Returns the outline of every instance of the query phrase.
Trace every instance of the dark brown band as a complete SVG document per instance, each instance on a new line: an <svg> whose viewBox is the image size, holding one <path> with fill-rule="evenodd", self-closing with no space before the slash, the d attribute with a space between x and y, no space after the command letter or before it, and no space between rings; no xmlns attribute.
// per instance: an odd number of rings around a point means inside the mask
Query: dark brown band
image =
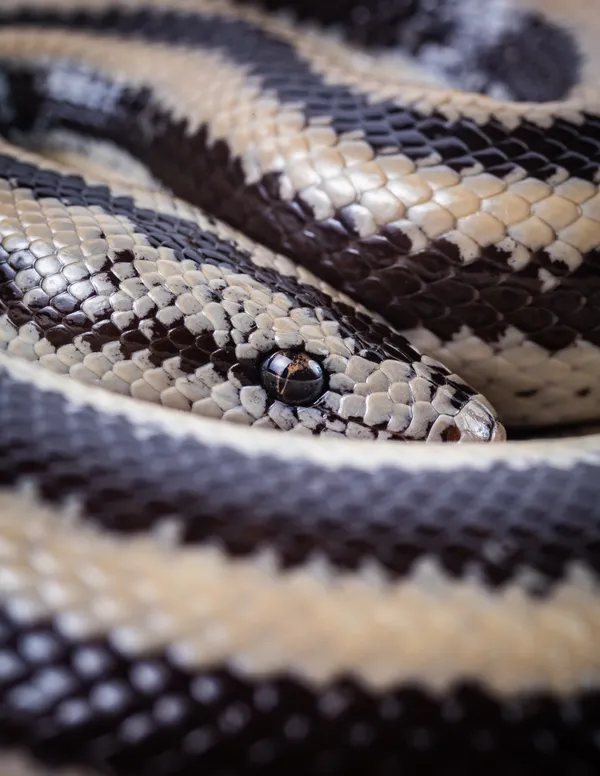
<svg viewBox="0 0 600 776"><path fill-rule="evenodd" d="M45 91L50 68L6 68L5 73L14 112L12 126L24 130L66 127L115 141L145 163L156 176L182 198L203 207L261 243L293 257L326 280L379 313L400 331L424 327L446 342L465 325L485 342L498 342L510 326L524 333L529 340L554 353L582 339L600 347L600 324L597 313L600 297L600 248L589 252L575 271L543 250L535 252L526 266L517 272L509 264L510 255L494 246L483 249L481 259L465 266L455 245L445 240L436 240L426 249L412 254L409 238L400 230L388 227L374 237L361 240L344 210L326 221L317 221L309 206L298 199L291 202L280 200L277 174L266 175L258 184L246 185L240 161L232 156L225 142L209 143L207 127L189 137L185 125L176 122L158 106L150 91L122 91L116 105L104 100L104 113L86 105L61 102ZM78 72L79 79L88 78L90 93L115 94L114 84L104 76L86 69ZM72 198L73 204L81 198L81 187L60 185L59 193ZM145 232L169 243L168 230L145 223ZM546 270L561 281L553 288L545 291L539 270ZM31 175L22 170L22 185L32 186ZM590 170L597 167L598 150L590 155ZM187 256L185 243L176 241L175 249ZM567 138L576 143L577 132L573 126ZM105 191L97 194L99 205L108 199ZM45 190L52 197L52 189L49 185Z"/></svg>
<svg viewBox="0 0 600 776"><path fill-rule="evenodd" d="M190 672L177 667L167 652L159 652L135 658L120 653L106 637L72 643L51 620L27 626L14 622L9 612L0 608L0 748L24 750L48 766L87 765L108 776L196 776L200 773L245 776L347 776L353 774L384 776L401 773L513 776L595 776L598 762L597 721L600 715L600 693L591 691L558 697L538 691L499 699L474 682L463 682L436 697L414 682L373 693L352 678L343 676L318 690L289 675L250 680L237 673L233 666L218 664L204 671Z"/></svg>
<svg viewBox="0 0 600 776"><path fill-rule="evenodd" d="M196 439L169 436L156 426L144 427L144 437L125 416L100 413L89 407L71 407L63 395L11 380L5 372L0 372L0 487L14 488L24 481L34 483L45 500L56 505L73 498L83 504L83 517L115 533L135 534L149 531L167 516L179 522L183 543L219 542L233 556L248 556L265 547L272 547L286 568L305 564L316 548L337 568L356 569L373 557L396 578L411 574L418 560L432 557L455 579L476 571L489 585L500 588L526 568L539 572L539 594L547 593L567 575L573 562L581 563L600 578L600 481L594 464L578 463L561 470L544 464L522 470L498 463L488 470L471 468L410 470L386 466L376 470L347 467L330 469L303 459L293 461L265 454L249 455L216 440L208 445ZM284 434L278 444L286 445Z"/></svg>

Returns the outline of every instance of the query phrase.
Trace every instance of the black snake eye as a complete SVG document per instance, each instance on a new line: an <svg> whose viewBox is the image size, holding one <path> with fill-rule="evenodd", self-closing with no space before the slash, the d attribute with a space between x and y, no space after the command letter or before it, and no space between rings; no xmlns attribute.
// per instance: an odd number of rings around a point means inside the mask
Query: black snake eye
<svg viewBox="0 0 600 776"><path fill-rule="evenodd" d="M282 350L271 354L263 363L261 367L261 377L263 386L271 397L291 405L310 405L325 392L326 381L322 367L305 352L289 351Z"/></svg>

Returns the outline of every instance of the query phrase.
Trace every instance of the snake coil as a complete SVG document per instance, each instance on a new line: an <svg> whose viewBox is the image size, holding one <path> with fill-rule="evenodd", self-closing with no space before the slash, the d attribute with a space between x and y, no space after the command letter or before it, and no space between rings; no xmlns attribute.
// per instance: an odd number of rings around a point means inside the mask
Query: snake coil
<svg viewBox="0 0 600 776"><path fill-rule="evenodd" d="M600 4L596 1L493 0L326 3L234 0L4 0L0 8L0 756L2 776L328 775L418 773L592 775L600 768L600 435L573 433L600 418Z"/></svg>

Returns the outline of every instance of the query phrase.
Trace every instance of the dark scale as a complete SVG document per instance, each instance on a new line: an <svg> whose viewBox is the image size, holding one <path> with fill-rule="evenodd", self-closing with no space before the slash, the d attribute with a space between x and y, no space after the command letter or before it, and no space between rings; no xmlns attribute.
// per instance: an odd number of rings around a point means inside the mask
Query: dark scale
<svg viewBox="0 0 600 776"><path fill-rule="evenodd" d="M167 518L179 520L184 544L218 543L228 554L249 557L268 545L287 568L298 568L314 557L314 546L337 569L359 570L375 556L395 581L408 577L420 559L434 560L452 579L473 575L500 594L525 567L538 575L540 597L552 594L577 562L600 575L600 483L593 463L580 463L571 468L537 467L533 479L529 470L500 464L492 468L426 469L326 467L301 458L293 462L260 454L247 456L217 440L208 445L191 436L167 435L150 423L140 456L139 429L122 416L98 413L88 406L67 404L62 394L13 380L0 370L0 487L11 489L30 476L41 498L58 507L75 499L82 502L81 518L118 536L147 533ZM0 748L23 748L50 766L90 765L108 776L195 776L199 773L242 776L386 776L403 773L515 776L594 776L598 773L600 698L595 690L548 696L536 690L500 696L477 684L457 684L435 695L411 681L374 692L356 678L342 675L315 687L284 671L269 677L239 677L231 665L217 663L206 670L185 670L168 650L128 657L104 636L70 639L62 621L25 621L19 609L0 608ZM468 508L474 492L483 494L476 511Z"/></svg>
<svg viewBox="0 0 600 776"><path fill-rule="evenodd" d="M590 343L600 343L600 335L594 326L595 295L600 296L598 251L590 251L576 270L568 274L541 250L533 255L529 265L517 273L509 269L509 254L492 247L485 249L480 260L465 267L456 246L440 238L425 250L411 255L409 242L402 232L387 226L377 238L360 239L341 214L320 223L302 200L280 201L278 176L274 173L247 187L241 165L222 140L210 146L206 127L190 138L184 125L173 121L155 102L150 90L122 91L116 105L102 113L83 104L73 105L55 102L45 91L47 69L9 69L5 70L18 129L63 126L115 141L144 162L175 194L208 210L266 246L288 255L343 291L382 315L399 330L425 327L445 342L467 322L474 334L491 343L499 340L509 327L526 326L530 340L552 351L564 349L584 336ZM495 121L481 127L466 119L452 124L440 117L405 117L400 123L423 121L420 131L430 138L427 155L448 135L461 137L461 144L473 147L470 155L446 162L458 169L472 166L486 150L484 139L506 157L501 175L522 164L532 176L546 178L562 165L573 175L593 181L600 161L600 119L590 116L576 127L561 119L544 129L525 123L510 132ZM64 200L125 211L154 244L169 244L179 255L197 260L199 243L180 220L132 208L125 198L116 198L110 203L103 187L78 187L74 175L59 189ZM231 31L226 21L195 15L187 19L201 45L215 23L217 32L207 45L224 46L229 32L254 40L255 51L267 51L271 37L238 22ZM288 57L291 76L297 72L300 80L317 78L292 50L275 41ZM203 259L210 262L229 261L228 250L222 250L204 235L201 241ZM546 166L528 168L523 158L521 140L544 155ZM110 81L85 69L77 76L90 79L90 88L115 93ZM560 278L560 286L544 292L538 269L547 268ZM564 157L574 138L586 146L586 158ZM57 182L37 180L36 195L54 196ZM169 39L169 26L153 25L153 39ZM574 314L564 314L565 292L576 301ZM119 21L128 15L114 14L105 28L119 30ZM156 129L151 135L140 131L140 116ZM296 282L278 278L289 293ZM308 117L326 114L314 111L307 96ZM84 12L76 22L84 26L91 22ZM398 124L398 107L389 107L390 114ZM319 79L317 92L331 88ZM350 93L347 100L360 100L358 95ZM410 155L413 145L402 149ZM227 55L241 57L240 50Z"/></svg>
<svg viewBox="0 0 600 776"><path fill-rule="evenodd" d="M3 670L0 680L0 746L30 749L38 761L51 767L88 766L107 776L265 776L389 776L403 774L481 776L597 776L600 753L597 735L600 701L598 691L582 691L559 698L537 691L498 697L477 682L463 681L442 692L433 693L416 683L405 682L375 692L347 674L314 686L287 672L265 677L240 676L230 665L219 663L195 671L176 664L167 651L156 650L140 658L121 653L105 636L72 642L52 619L28 625L14 620L9 611L0 608L0 653ZM34 643L34 655L27 652L28 641Z"/></svg>
<svg viewBox="0 0 600 776"><path fill-rule="evenodd" d="M578 80L581 64L576 42L567 30L559 28L537 14L520 12L518 8L511 9L511 25L494 45L478 39L476 26L471 30L466 26L454 0L438 0L428 3L412 0L334 0L325 3L320 0L235 0L241 4L257 4L270 11L285 9L292 12L298 19L315 21L342 31L347 39L371 48L401 48L418 57L423 49L432 46L452 52L461 45L461 58L449 57L444 69L455 85L488 94L499 86L514 100L545 102L566 98ZM477 14L476 8L470 7L468 13Z"/></svg>
<svg viewBox="0 0 600 776"><path fill-rule="evenodd" d="M263 363L261 369L262 384L271 397L290 405L299 405L308 406L321 397L326 389L326 379L321 365L308 354L300 351L278 351L268 356Z"/></svg>
<svg viewBox="0 0 600 776"><path fill-rule="evenodd" d="M228 665L194 674L172 664L169 655L156 652L140 661L126 657L103 638L71 644L53 621L33 624L30 631L44 640L44 652L31 650L15 635L28 629L5 611L0 613L0 650L4 672L0 681L0 745L27 748L50 765L88 764L115 776L185 776L200 773L307 776L387 775L408 772L440 774L451 766L464 775L515 776L593 776L598 773L600 703L597 691L581 692L559 699L532 692L503 701L476 685L460 685L434 697L421 687L403 685L375 694L347 676L315 689L288 675L253 681L236 677ZM499 588L513 580L516 567L538 571L546 592L563 579L574 561L586 563L597 575L600 571L599 483L591 465L581 464L570 470L539 467L533 480L526 471L500 466L491 470L425 471L324 469L299 460L297 466L258 456L250 460L223 446L204 447L195 439L164 437L157 431L143 442L154 465L151 472L137 454L139 438L121 417L97 417L85 406L68 413L59 394L9 382L0 374L0 485L16 486L24 472L36 473L40 495L58 504L87 492L83 514L115 533L145 532L168 516L181 516L184 543L220 540L226 549L246 556L271 543L287 568L307 562L317 537L325 555L336 567L355 569L375 555L395 578L408 575L420 557L434 558L454 578L476 569L490 586ZM137 213L127 198L111 199L102 186L93 191L74 178L60 192L64 202L98 205L128 215L155 245L170 245L200 261L210 242L196 226L149 212ZM2 173L41 195L54 196L60 177L2 158ZM221 154L231 174L222 187L224 207L238 208L235 190L242 177L238 166ZM149 155L181 139L167 121L164 136L141 149ZM477 518L464 509L474 491L488 494ZM8 276L6 301L19 319L32 313L13 299ZM50 700L39 693L50 671L56 695ZM347 234L331 263L332 274L339 270L339 252L355 239ZM273 243L279 238L277 215L265 220ZM435 247L452 273L458 274L451 252ZM408 304L407 319L420 317L418 298ZM211 245L216 257L232 255L232 246ZM328 230L312 232L316 244L326 245ZM239 220L252 219L252 205L239 208ZM433 526L422 515L443 514L444 519ZM179 22L180 35L190 34L188 24ZM134 480L138 489L135 503L129 498ZM307 246L301 254L310 263L311 253ZM193 184L179 180L179 192ZM24 102L33 95L26 84ZM282 204L280 218L292 208ZM99 120L99 133L109 136ZM576 280L586 282L585 269ZM139 136L129 127L132 142Z"/></svg>
<svg viewBox="0 0 600 776"><path fill-rule="evenodd" d="M282 276L267 267L256 268L249 254L211 232L204 231L195 223L154 211L136 209L128 197L111 197L108 187L91 187L75 175L66 179L58 173L41 170L32 165L21 163L9 156L0 156L0 176L32 191L35 196L43 196L50 190L66 190L64 181L69 180L68 193L61 196L66 204L87 206L90 197L108 213L127 216L137 230L146 235L151 246L172 248L176 258L227 268L234 267L253 276L271 289L281 289L296 301L297 305L316 309L324 320L339 320L341 336L354 338L362 355L377 361L395 359L409 363L420 362L420 354L399 334L346 304L335 301L319 289L300 283L292 277ZM43 309L43 322L47 327L45 335L58 348L80 335L93 351L98 351L109 341L119 340L123 356L129 358L137 351L149 348L152 362L158 367L168 358L179 354L181 369L189 373L210 361L222 378L231 374L244 385L257 384L260 380L256 362L237 361L232 343L218 348L210 331L194 337L179 319L169 329L154 319L155 310L150 310L144 318L134 317L124 329L119 330L111 323L109 310L104 311L97 322L92 322L78 308L80 303L68 294L62 294L57 305L49 304ZM9 279L0 284L0 304L8 309L10 318L17 326L27 323L35 312L21 303L22 294ZM110 274L116 286L120 277L129 277L134 257L129 251L123 251L116 256L114 265L102 266L101 271ZM0 266L5 267L5 277L12 277L13 266L23 264L23 252L7 255L0 255ZM213 296L217 302L221 296L216 290ZM11 300L15 292L18 298Z"/></svg>
<svg viewBox="0 0 600 776"><path fill-rule="evenodd" d="M420 470L414 473L388 467L369 470L335 467L331 469L300 459L292 466L280 458L263 455L247 456L217 443L206 445L191 437L170 437L156 429L144 439L144 457L139 457L139 437L120 415L98 415L88 407L69 406L60 395L11 381L0 371L0 487L16 487L25 472L34 473L42 497L57 505L82 496L84 517L112 532L130 534L150 531L165 518L176 516L182 527L182 543L201 544L218 540L229 553L248 557L264 546L272 546L285 567L298 567L308 562L316 545L336 568L356 570L374 556L394 579L410 574L420 559L434 557L449 576L460 578L476 567L484 582L496 589L512 582L516 568L530 568L539 574L542 590L549 591L568 574L573 562L580 562L600 576L600 483L593 464L579 464L570 470L539 466L533 479L529 471L500 464L492 469ZM474 492L482 494L480 510L475 514L469 507ZM428 518L443 514L443 521ZM136 499L130 498L134 482Z"/></svg>
<svg viewBox="0 0 600 776"><path fill-rule="evenodd" d="M125 10L87 13L82 11L72 14L28 11L1 14L0 25L43 25L49 28L90 29L97 33L142 39L155 43L166 43L221 50L233 61L249 68L250 74L259 77L265 90L274 91L281 103L304 103L307 119L329 117L338 133L364 130L366 139L376 150L397 148L413 159L423 159L436 152L451 166L458 170L472 167L477 162L493 174L500 167L506 175L520 165L532 175L547 178L561 165L572 174L592 180L600 155L598 132L600 119L589 115L585 123L574 126L562 120L544 128L525 122L510 130L494 119L482 126L467 118L452 122L440 114L424 115L390 101L375 103L365 94L346 86L329 84L300 57L291 45L247 22L202 14L163 10ZM575 131L578 144L585 143L585 154L568 154L571 143L565 145L563 133L570 128ZM130 97L130 113L145 112L146 100L142 92ZM36 112L23 93L14 97L21 111L31 120ZM65 105L62 112L78 122L77 113ZM101 86L101 77L96 77L96 88ZM22 73L12 77L27 80Z"/></svg>

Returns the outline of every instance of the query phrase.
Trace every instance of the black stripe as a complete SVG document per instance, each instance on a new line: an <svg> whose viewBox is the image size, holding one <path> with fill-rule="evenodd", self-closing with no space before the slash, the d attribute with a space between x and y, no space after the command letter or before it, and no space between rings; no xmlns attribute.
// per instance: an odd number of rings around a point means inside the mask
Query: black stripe
<svg viewBox="0 0 600 776"><path fill-rule="evenodd" d="M225 663L197 672L180 669L168 651L137 657L122 654L108 638L72 643L52 620L30 625L15 621L5 607L0 613L0 746L27 751L49 766L88 765L109 776L195 776L199 774L243 776L349 776L385 776L404 774L482 776L595 776L600 758L599 744L600 694L596 691L574 693L561 698L540 691L500 699L473 682L461 681L445 693L434 696L415 682L396 686L377 694L345 675L316 691L286 672L272 678L244 679Z"/></svg>
<svg viewBox="0 0 600 776"><path fill-rule="evenodd" d="M26 477L36 482L44 499L56 505L69 496L82 498L87 518L118 534L145 532L163 518L175 515L181 521L184 543L201 543L218 539L233 555L246 556L265 546L273 546L288 568L306 562L316 548L338 568L356 569L367 559L375 558L396 577L410 574L419 558L434 557L451 577L461 577L475 567L494 588L508 583L523 566L540 572L542 594L565 577L572 562L583 563L600 577L600 481L598 467L584 462L561 470L544 464L517 470L498 463L488 471L475 469L405 471L387 466L372 471L347 467L331 470L304 460L288 462L268 454L247 456L218 442L207 446L190 438L171 438L153 426L140 442L128 420L119 416L104 416L87 407L71 408L59 393L41 391L33 385L13 381L0 372L0 486L12 487ZM276 444L286 446L286 436L279 437Z"/></svg>
<svg viewBox="0 0 600 776"><path fill-rule="evenodd" d="M235 0L239 5L258 6L269 12L285 10L299 20L315 22L342 32L346 38L371 48L391 48L399 45L415 54L424 45L445 42L456 28L451 13L446 13L445 2L439 0L433 4L424 3L420 0L401 0L395 3L384 0L374 0L367 6L364 0L330 0L326 3L319 0Z"/></svg>
<svg viewBox="0 0 600 776"><path fill-rule="evenodd" d="M521 166L531 176L545 180L556 173L557 168L564 168L573 176L593 181L600 164L600 118L587 114L579 125L557 118L550 127L540 127L527 121L510 130L494 119L481 126L468 118L452 121L437 113L425 116L391 101L373 102L365 94L348 87L329 84L300 57L291 45L247 22L202 14L144 8L137 11L113 8L102 11L83 11L61 12L29 9L3 14L0 18L0 26L40 26L44 28L63 28L185 46L214 49L224 52L232 61L248 68L250 74L260 78L264 89L273 91L282 103L303 103L307 120L329 117L337 133L363 130L366 139L375 150L395 148L416 161L436 153L450 167L459 171L481 164L485 171L503 177Z"/></svg>
<svg viewBox="0 0 600 776"><path fill-rule="evenodd" d="M464 10L453 0L440 0L430 3L419 0L374 0L367 5L361 0L236 0L240 4L259 5L270 11L284 9L298 19L316 21L343 33L346 38L369 48L399 48L417 58L424 57L426 64L433 59L436 71L444 74L454 87L493 95L499 91L513 100L536 102L557 101L567 98L579 81L582 60L573 31L557 26L540 14L525 12L518 7L495 4L489 14L478 13L474 4L465 4ZM486 28L499 31L491 36L481 34Z"/></svg>
<svg viewBox="0 0 600 776"><path fill-rule="evenodd" d="M294 776L387 776L393 773L538 776L592 776L597 773L600 694L592 690L560 698L538 691L501 700L476 684L463 681L436 698L416 683L399 685L375 694L350 677L342 677L317 691L288 674L253 680L241 678L223 663L197 673L180 669L166 651L137 658L122 654L106 639L71 644L51 620L30 626L15 622L6 610L0 610L0 651L4 671L0 678L0 746L24 749L51 766L89 765L110 776L195 776L199 773L263 776L285 773Z"/></svg>
<svg viewBox="0 0 600 776"><path fill-rule="evenodd" d="M57 100L48 85L54 69L5 69L14 127L44 131L58 125L112 140L142 160L160 180L164 181L177 195L208 210L265 245L295 258L327 281L383 315L398 329L410 330L423 326L446 342L465 325L486 342L499 341L509 325L523 332L530 340L554 353L582 339L600 346L597 305L600 294L600 250L592 250L574 272L542 251L535 252L525 268L516 272L509 265L510 255L493 247L483 250L481 259L465 266L456 247L445 240L434 241L429 248L412 255L410 241L400 230L389 227L370 239L358 239L344 210L324 221L316 221L310 208L299 199L289 202L280 200L277 174L267 175L258 184L246 185L241 165L222 141L210 145L205 127L190 137L185 123L177 122L158 105L149 91L120 90L103 76L86 69L74 69L79 82L89 84L80 90L85 102L75 104ZM179 232L194 245L189 228L163 218L150 237L172 246L169 230ZM561 281L553 290L543 292L539 272L544 268ZM33 186L37 180L32 174L25 176L23 185ZM115 207L104 191L102 200L109 209ZM86 201L80 182L76 202ZM145 233L150 225L147 217L140 226ZM130 203L123 210L135 220ZM181 252L184 244L175 239L175 249ZM50 196L51 185L43 190Z"/></svg>

